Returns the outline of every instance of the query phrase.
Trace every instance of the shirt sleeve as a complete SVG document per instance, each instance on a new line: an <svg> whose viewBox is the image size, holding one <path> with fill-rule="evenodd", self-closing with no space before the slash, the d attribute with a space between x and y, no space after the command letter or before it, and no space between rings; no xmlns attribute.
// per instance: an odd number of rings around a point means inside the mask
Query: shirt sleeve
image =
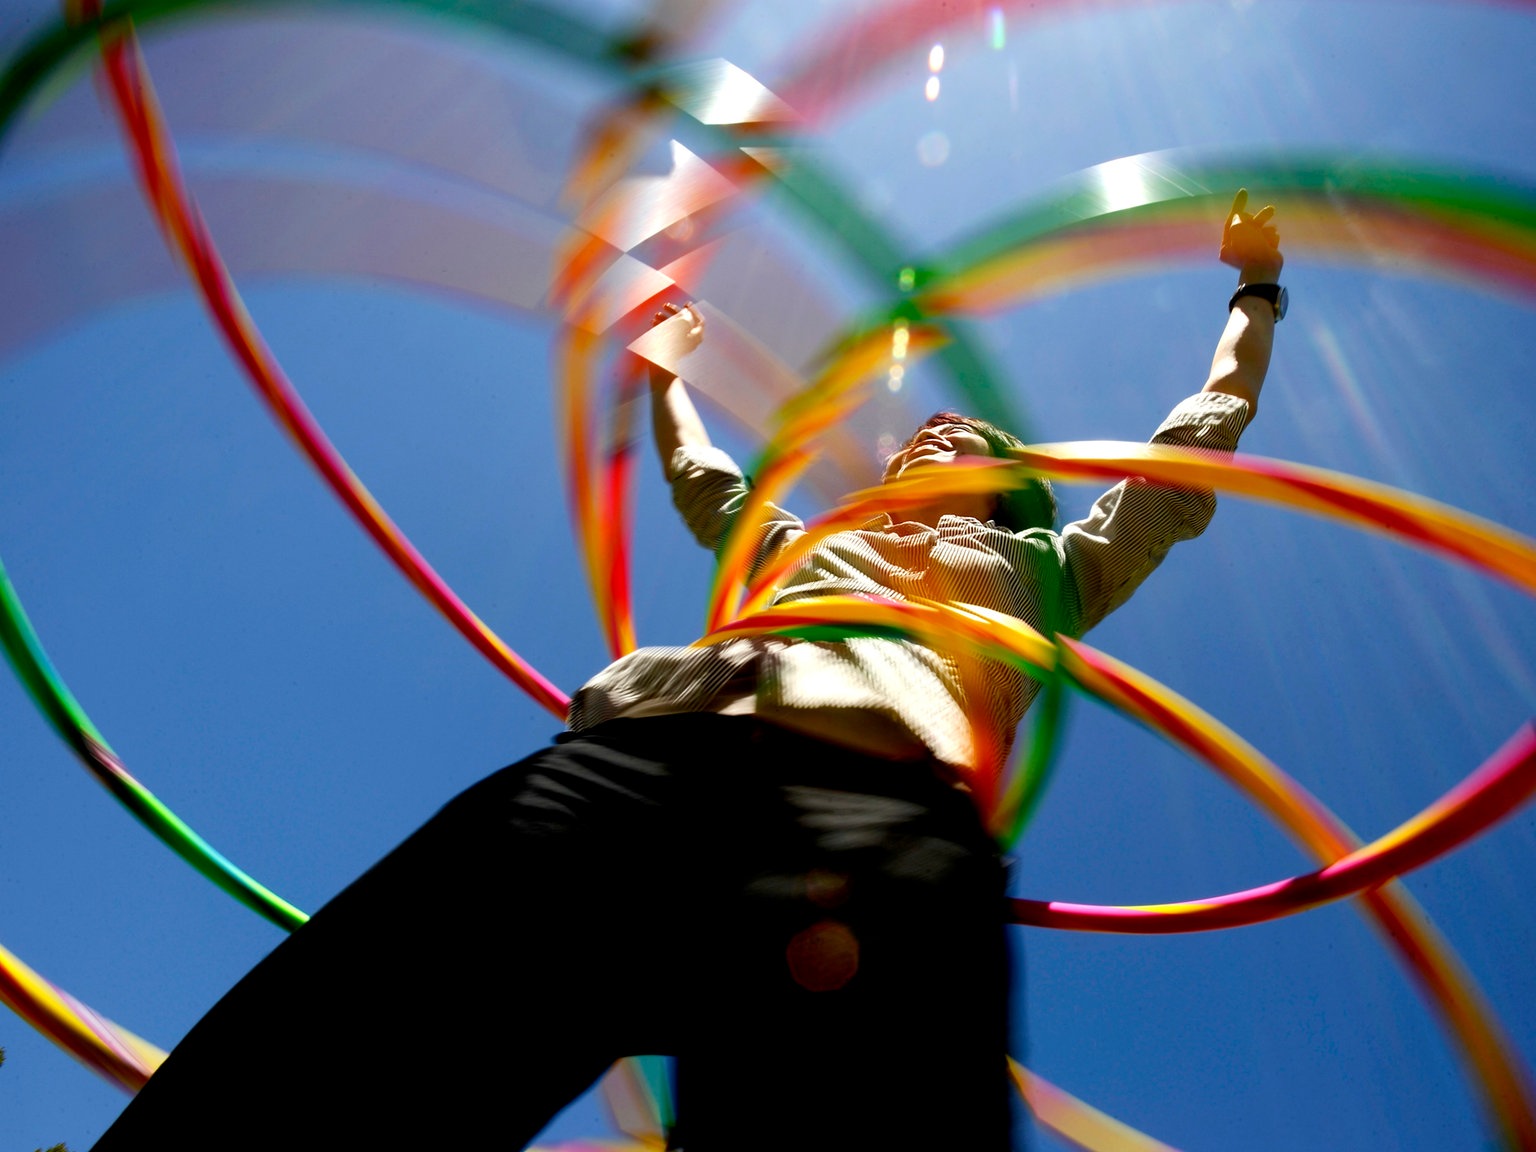
<svg viewBox="0 0 1536 1152"><path fill-rule="evenodd" d="M1214 514L1217 499L1211 490L1167 487L1133 477L1115 486L1098 499L1087 517L1065 527L1060 536L1068 587L1076 596L1074 634L1082 635L1125 601L1164 558L1173 544L1202 534ZM1180 403L1153 435L1150 443L1231 452L1250 417L1250 406L1239 397L1214 392L1197 394Z"/></svg>
<svg viewBox="0 0 1536 1152"><path fill-rule="evenodd" d="M690 531L702 546L716 554L722 548L733 525L747 501L750 485L739 466L720 448L683 446L676 450L669 464L674 503ZM805 530L799 518L771 503L762 506L755 545L749 572L754 575L768 558Z"/></svg>

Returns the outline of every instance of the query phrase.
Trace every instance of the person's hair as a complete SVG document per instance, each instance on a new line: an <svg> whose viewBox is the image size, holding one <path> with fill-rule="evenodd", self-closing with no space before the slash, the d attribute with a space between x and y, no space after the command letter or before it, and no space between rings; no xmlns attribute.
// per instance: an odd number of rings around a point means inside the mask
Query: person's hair
<svg viewBox="0 0 1536 1152"><path fill-rule="evenodd" d="M1055 528L1058 511L1054 490L1048 480L1036 477L1031 479L1023 486L998 493L992 519L1000 525L1016 532L1032 528ZM961 424L973 430L986 441L993 457L1008 458L1011 449L1024 447L1023 442L1010 433L985 420L948 411L935 414L914 432L901 449L909 448L926 429L944 424Z"/></svg>

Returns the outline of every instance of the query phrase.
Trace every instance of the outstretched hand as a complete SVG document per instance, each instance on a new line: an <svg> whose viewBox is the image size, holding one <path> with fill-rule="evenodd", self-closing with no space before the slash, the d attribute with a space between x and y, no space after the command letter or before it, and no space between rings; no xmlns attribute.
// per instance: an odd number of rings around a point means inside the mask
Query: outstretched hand
<svg viewBox="0 0 1536 1152"><path fill-rule="evenodd" d="M672 303L663 303L661 311L656 312L653 317L653 328L676 316L686 313L691 322L687 337L691 344L697 345L702 339L704 328L704 319L702 314L692 302L682 307Z"/></svg>
<svg viewBox="0 0 1536 1152"><path fill-rule="evenodd" d="M691 302L682 308L672 303L664 303L653 316L652 327L657 327L681 315L686 315L691 325L679 338L679 352L691 352L702 343L705 323L703 315ZM673 377L672 373L653 363L649 366L653 385L661 386L670 382Z"/></svg>
<svg viewBox="0 0 1536 1152"><path fill-rule="evenodd" d="M1222 262L1239 269L1243 282L1277 282L1284 260L1279 245L1277 229L1270 223L1276 209L1270 204L1253 214L1247 213L1248 192L1245 188L1238 191L1224 223L1220 252Z"/></svg>

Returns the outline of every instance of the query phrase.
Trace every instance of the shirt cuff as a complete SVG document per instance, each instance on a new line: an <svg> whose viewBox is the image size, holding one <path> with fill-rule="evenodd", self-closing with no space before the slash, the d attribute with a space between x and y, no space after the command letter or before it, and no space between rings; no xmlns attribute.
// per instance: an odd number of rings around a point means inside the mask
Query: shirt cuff
<svg viewBox="0 0 1536 1152"><path fill-rule="evenodd" d="M1152 438L1152 443L1230 451L1235 450L1239 438L1252 416L1251 406L1243 398L1220 392L1202 392L1188 398L1180 403L1161 424Z"/></svg>
<svg viewBox="0 0 1536 1152"><path fill-rule="evenodd" d="M679 446L668 463L667 479L674 482L685 474L697 475L709 472L722 472L736 478L742 478L744 474L734 460L723 450L712 445L703 447L689 446Z"/></svg>

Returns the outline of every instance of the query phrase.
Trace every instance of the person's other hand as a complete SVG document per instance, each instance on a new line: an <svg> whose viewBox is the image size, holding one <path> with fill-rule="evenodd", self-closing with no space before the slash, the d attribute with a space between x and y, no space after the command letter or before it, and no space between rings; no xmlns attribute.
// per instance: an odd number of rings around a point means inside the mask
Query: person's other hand
<svg viewBox="0 0 1536 1152"><path fill-rule="evenodd" d="M1271 204L1250 215L1245 211L1249 194L1246 189L1239 189L1224 223L1220 252L1222 262L1239 269L1241 281L1245 283L1264 283L1277 282L1284 262L1279 246L1278 233L1270 221L1276 211Z"/></svg>
<svg viewBox="0 0 1536 1152"><path fill-rule="evenodd" d="M691 303L681 307L672 303L664 303L653 316L652 327L656 327L680 315L686 315L690 321L690 327L675 338L679 342L674 346L682 355L692 351L702 343L704 328L703 314ZM673 378L673 373L652 362L649 368L652 385L656 387L666 386Z"/></svg>
<svg viewBox="0 0 1536 1152"><path fill-rule="evenodd" d="M691 319L691 326L686 334L691 348L702 341L704 329L704 319L702 314L691 302L682 307L672 303L663 303L661 311L656 312L653 317L653 328L681 314L685 314Z"/></svg>

